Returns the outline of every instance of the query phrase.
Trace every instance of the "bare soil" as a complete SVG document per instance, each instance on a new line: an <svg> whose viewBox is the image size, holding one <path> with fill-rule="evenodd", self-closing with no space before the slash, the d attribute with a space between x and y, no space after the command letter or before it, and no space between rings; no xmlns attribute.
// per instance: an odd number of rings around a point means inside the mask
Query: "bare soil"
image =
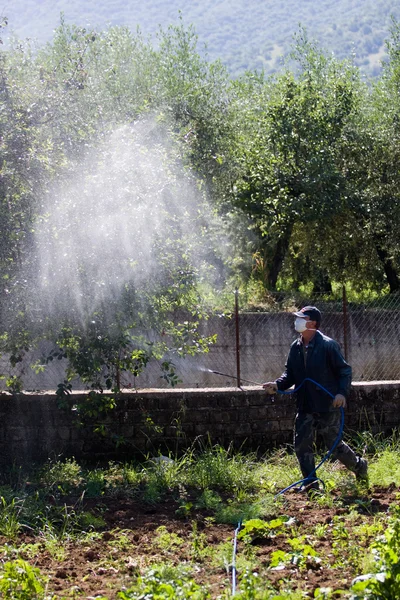
<svg viewBox="0 0 400 600"><path fill-rule="evenodd" d="M26 533L11 544L19 549L20 555L50 579L49 590L58 598L92 598L104 596L111 600L116 599L118 591L131 585L136 575L152 564L167 562L175 564L193 561L193 520L197 523L198 533L204 534L207 547L215 547L223 542L233 542L235 526L210 522L206 513L197 511L184 519L177 516L178 503L169 498L155 506L143 504L127 498L103 498L86 502L85 509L102 516L106 524L98 539L87 543L67 542L65 555L57 558L54 551L50 552L44 542ZM388 511L390 505L398 499L398 488L369 490L364 499L357 497L342 498L338 495L331 508L321 507L304 493L290 491L285 494L284 507L277 507L277 516L284 514L295 518L300 532L308 538L318 524L327 525L325 535L312 539L312 545L322 559L319 565L311 562L300 568L294 565L278 570L271 570L269 566L271 552L278 549L289 551L289 546L284 536L280 535L254 545L259 573L278 586L280 580L290 581L291 585L309 593L312 598L315 588L349 589L352 579L361 573L354 571L350 559L347 565L337 566L337 554L331 528L335 515L344 515L355 508L359 514L347 527L350 537L350 543L364 551L370 540L352 537L351 527L361 523L371 522L380 513ZM218 567L206 558L195 561L199 565L193 576L199 584L207 586L214 599L231 587L231 574L223 567ZM157 536L156 529L164 525L168 533L177 535L184 540L182 544L163 548L154 543ZM36 556L32 557L29 549L33 543L39 543ZM243 542L238 541L237 556L245 551ZM11 541L4 538L0 540L2 547Z"/></svg>

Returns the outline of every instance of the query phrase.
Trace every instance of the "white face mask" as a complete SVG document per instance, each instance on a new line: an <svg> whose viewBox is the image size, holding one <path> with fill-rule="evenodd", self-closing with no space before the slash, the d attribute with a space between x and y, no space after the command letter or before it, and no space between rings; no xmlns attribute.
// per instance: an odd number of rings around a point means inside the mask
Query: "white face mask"
<svg viewBox="0 0 400 600"><path fill-rule="evenodd" d="M299 333L300 333L304 332L307 328L307 320L303 318L299 317L298 316L295 320L294 324L295 330Z"/></svg>

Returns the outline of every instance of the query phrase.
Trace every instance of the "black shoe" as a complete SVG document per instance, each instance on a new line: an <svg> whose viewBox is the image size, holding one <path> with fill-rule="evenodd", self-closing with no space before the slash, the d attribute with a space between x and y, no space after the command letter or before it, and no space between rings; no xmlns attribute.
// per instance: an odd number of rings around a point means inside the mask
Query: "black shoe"
<svg viewBox="0 0 400 600"><path fill-rule="evenodd" d="M355 472L356 477L357 481L365 482L368 481L368 463L366 459L360 458L359 457L357 464Z"/></svg>
<svg viewBox="0 0 400 600"><path fill-rule="evenodd" d="M304 484L301 489L301 491L306 492L309 497L311 497L319 493L320 489L319 482L316 480Z"/></svg>

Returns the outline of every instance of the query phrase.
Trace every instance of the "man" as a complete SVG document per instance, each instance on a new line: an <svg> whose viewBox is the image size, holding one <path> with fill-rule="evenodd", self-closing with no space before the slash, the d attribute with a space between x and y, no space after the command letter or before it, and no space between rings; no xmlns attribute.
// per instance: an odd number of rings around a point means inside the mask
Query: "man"
<svg viewBox="0 0 400 600"><path fill-rule="evenodd" d="M304 478L311 476L307 489L319 489L318 483L314 478L315 460L313 450L314 439L316 432L320 433L328 449L332 447L339 434L341 419L340 407L345 408L347 396L350 390L352 370L343 357L338 343L319 331L321 316L320 310L313 306L306 306L298 312L293 313L295 317L295 329L301 336L291 344L284 373L276 381L264 383L263 387L268 394L274 394L279 390L285 390L294 385L296 389L307 378L319 383L326 391L311 381L305 381L297 393L297 413L295 421L295 433L294 442L296 455ZM354 472L358 480L367 480L368 462L356 454L347 444L340 440L333 454L334 458L339 460L349 469Z"/></svg>

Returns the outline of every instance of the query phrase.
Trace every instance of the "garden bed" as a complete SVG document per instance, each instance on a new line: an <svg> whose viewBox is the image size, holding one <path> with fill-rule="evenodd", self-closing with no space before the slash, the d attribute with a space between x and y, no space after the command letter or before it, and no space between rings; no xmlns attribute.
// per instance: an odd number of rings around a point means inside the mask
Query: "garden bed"
<svg viewBox="0 0 400 600"><path fill-rule="evenodd" d="M271 488L277 475L290 479L297 469L294 456L283 454L258 462L252 457L236 456L217 447L200 456L142 466L112 465L85 471L74 461L58 462L48 465L28 484L19 474L17 483L1 486L2 506L0 510L0 547L3 570L0 574L0 588L4 598L27 599L103 598L108 600L142 598L230 598L235 590L235 597L244 599L301 598L359 598L350 591L354 578L375 569L370 547L396 522L399 495L396 470L391 483L359 485L352 474L336 463L324 465L325 491L311 498L305 493L292 490L276 497ZM383 480L390 460L398 461L397 450L382 453L371 465L373 480ZM10 583L11 575L6 571L14 565L24 572L26 589L36 589L35 595L22 595L23 575ZM3 595L8 581L13 591L11 596Z"/></svg>

